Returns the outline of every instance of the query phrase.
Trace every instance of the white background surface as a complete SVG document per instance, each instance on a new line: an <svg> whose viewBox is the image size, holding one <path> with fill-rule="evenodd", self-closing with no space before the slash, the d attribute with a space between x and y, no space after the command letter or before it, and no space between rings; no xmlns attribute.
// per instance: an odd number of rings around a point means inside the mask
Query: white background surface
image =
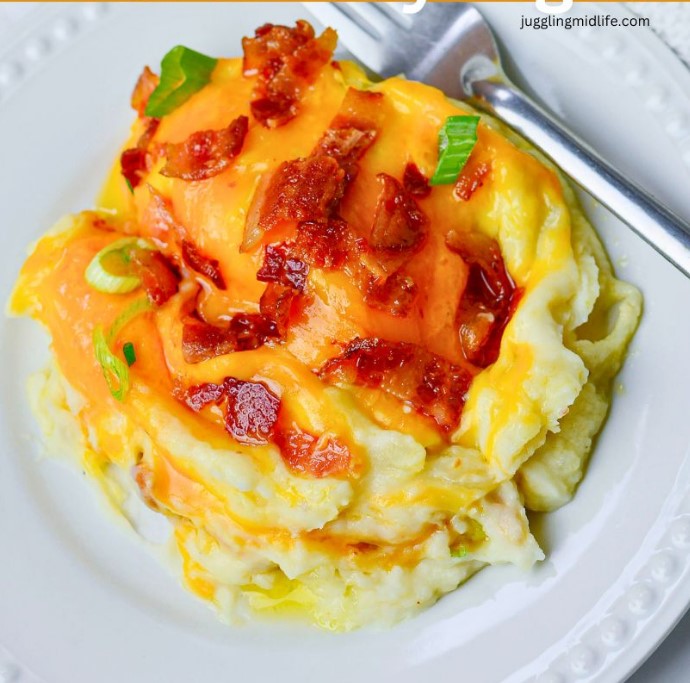
<svg viewBox="0 0 690 683"><path fill-rule="evenodd" d="M690 616L686 616L652 657L630 680L634 683L686 683L690 678ZM689 62L690 60L690 3L630 3L633 9L652 18L652 27ZM35 11L37 3L0 3L0 45L11 32L15 21L28 11Z"/></svg>

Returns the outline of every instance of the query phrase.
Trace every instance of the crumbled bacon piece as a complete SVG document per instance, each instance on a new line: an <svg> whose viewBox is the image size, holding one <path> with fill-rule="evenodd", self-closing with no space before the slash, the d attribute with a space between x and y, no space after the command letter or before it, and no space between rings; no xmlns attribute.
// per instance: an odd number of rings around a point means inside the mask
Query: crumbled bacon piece
<svg viewBox="0 0 690 683"><path fill-rule="evenodd" d="M268 282L274 282L301 292L305 289L309 266L293 256L291 245L284 243L272 245L267 245L265 249L264 261L256 276L259 281Z"/></svg>
<svg viewBox="0 0 690 683"><path fill-rule="evenodd" d="M447 244L451 250L459 254L469 267L468 281L457 311L456 322L458 326L462 350L466 359L478 367L486 367L495 361L498 356L502 335L520 296L520 292L515 286L507 271L497 242L480 232L462 233L453 232L448 235Z"/></svg>
<svg viewBox="0 0 690 683"><path fill-rule="evenodd" d="M170 299L178 290L178 275L172 265L160 251L145 249L133 249L130 255L131 262L135 273L141 278L143 286L151 303L160 306Z"/></svg>
<svg viewBox="0 0 690 683"><path fill-rule="evenodd" d="M145 112L150 96L159 84L159 77L150 70L146 65L138 79L131 96L131 105L134 110L137 111L140 118L145 117Z"/></svg>
<svg viewBox="0 0 690 683"><path fill-rule="evenodd" d="M263 382L241 380L226 376L221 383L208 383L192 386L177 397L197 413L210 404L221 406L226 430L237 442L248 445L262 445L272 441L279 447L282 457L291 470L318 477L343 475L350 467L351 457L349 449L335 437L329 436L317 437L293 424L280 426L279 420L281 401Z"/></svg>
<svg viewBox="0 0 690 683"><path fill-rule="evenodd" d="M146 127L144 131L137 142L137 146L141 148L148 149L152 140L160 125L160 119L156 118L145 119L146 123Z"/></svg>
<svg viewBox="0 0 690 683"><path fill-rule="evenodd" d="M163 176L182 179L188 181L200 181L216 176L230 166L231 160L240 153L248 130L248 117L240 116L232 121L226 128L219 130L210 130L198 131L192 134L183 142L175 144L169 143L165 145L165 150L167 162L160 172Z"/></svg>
<svg viewBox="0 0 690 683"><path fill-rule="evenodd" d="M364 297L366 302L372 307L398 317L405 317L412 308L418 292L417 285L410 276L397 271L384 279L371 279L366 286Z"/></svg>
<svg viewBox="0 0 690 683"><path fill-rule="evenodd" d="M182 394L182 398L188 407L197 412L212 403L219 404L225 396L226 392L224 384L204 383L204 384L192 386Z"/></svg>
<svg viewBox="0 0 690 683"><path fill-rule="evenodd" d="M273 128L285 124L297 114L304 89L315 80L321 68L329 62L338 37L332 29L327 29L319 38L315 38L314 30L308 22L299 20L294 28L267 24L256 30L254 38L243 38L244 61L243 68L245 76L258 76L250 108L256 120L266 127Z"/></svg>
<svg viewBox="0 0 690 683"><path fill-rule="evenodd" d="M149 147L160 123L159 119L152 118L147 120L146 128L138 140L136 147L125 150L122 154L120 159L121 167L121 172L132 188L137 187L149 169L151 164L151 155L149 151Z"/></svg>
<svg viewBox="0 0 690 683"><path fill-rule="evenodd" d="M240 380L232 377L226 377L221 384L209 383L193 386L186 390L181 398L193 411L198 412L209 404L223 405L226 431L239 443L250 445L259 445L267 443L272 437L278 417L280 399L262 382Z"/></svg>
<svg viewBox="0 0 690 683"><path fill-rule="evenodd" d="M384 172L376 176L382 186L377 202L369 241L387 273L395 271L423 246L428 232L428 219L418 206L415 200L396 179Z"/></svg>
<svg viewBox="0 0 690 683"><path fill-rule="evenodd" d="M408 163L405 168L403 176L403 185L406 191L413 196L421 199L427 197L431 192L429 181L414 163Z"/></svg>
<svg viewBox="0 0 690 683"><path fill-rule="evenodd" d="M267 319L273 322L276 327L277 336L281 338L285 337L290 320L292 305L297 295L296 291L292 287L288 287L275 283L269 283L261 297L260 302L260 312Z"/></svg>
<svg viewBox="0 0 690 683"><path fill-rule="evenodd" d="M482 187L491 168L489 163L474 161L470 156L470 159L461 172L456 182L454 189L454 193L457 198L463 201L469 201L477 190Z"/></svg>
<svg viewBox="0 0 690 683"><path fill-rule="evenodd" d="M318 478L329 476L337 476L346 473L350 467L351 455L347 446L334 437L325 437L319 438L294 426L288 430L276 432L275 440L280 449L282 457L288 466L294 471L306 473Z"/></svg>
<svg viewBox="0 0 690 683"><path fill-rule="evenodd" d="M313 150L312 155L327 155L336 159L345 172L347 183L351 182L357 174L357 163L376 139L382 116L381 105L383 98L383 93L358 90L349 88L338 113Z"/></svg>
<svg viewBox="0 0 690 683"><path fill-rule="evenodd" d="M225 423L227 431L240 443L251 445L265 444L271 439L278 416L278 412L280 405L280 399L261 382L244 381L228 377L224 382L227 398L227 407Z"/></svg>
<svg viewBox="0 0 690 683"><path fill-rule="evenodd" d="M319 155L331 156L337 160L346 173L346 179L349 183L356 174L356 162L371 144L375 136L375 131L361 131L352 127L333 129L329 128L324 134L313 153Z"/></svg>
<svg viewBox="0 0 690 683"><path fill-rule="evenodd" d="M238 351L252 350L261 346L269 339L278 337L279 333L275 322L260 314L248 314L240 313L233 316L226 327L215 326L197 319L189 319L183 324L182 341L183 357L187 363L198 363L214 357Z"/></svg>
<svg viewBox="0 0 690 683"><path fill-rule="evenodd" d="M182 256L185 262L191 269L207 277L218 289L225 290L226 286L224 278L220 269L218 260L207 257L189 240L183 238L181 246Z"/></svg>
<svg viewBox="0 0 690 683"><path fill-rule="evenodd" d="M123 151L120 160L122 174L133 189L140 184L142 177L147 173L147 160L148 154L145 149L136 148L132 148Z"/></svg>
<svg viewBox="0 0 690 683"><path fill-rule="evenodd" d="M348 238L348 227L346 222L341 219L332 219L324 221L305 221L299 224L294 246L295 251L305 263L314 267L326 269L338 268L344 264L348 256L347 242Z"/></svg>
<svg viewBox="0 0 690 683"><path fill-rule="evenodd" d="M466 395L472 380L472 372L467 368L456 365L422 347L408 343L387 341L379 338L356 338L348 344L340 355L327 361L318 373L320 377L328 382L352 384L380 389L407 403L420 413L433 419L445 433L449 433L458 426Z"/></svg>
<svg viewBox="0 0 690 683"><path fill-rule="evenodd" d="M335 159L325 156L314 157L283 162L257 189L246 222L242 251L248 251L255 247L263 238L264 234L278 227L295 226L303 221L319 221L328 219L342 196L344 189L344 173Z"/></svg>

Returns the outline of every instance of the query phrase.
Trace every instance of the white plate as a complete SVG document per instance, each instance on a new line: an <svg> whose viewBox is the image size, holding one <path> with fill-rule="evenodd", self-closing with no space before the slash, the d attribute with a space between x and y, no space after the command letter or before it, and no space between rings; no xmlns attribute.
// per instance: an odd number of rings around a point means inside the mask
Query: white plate
<svg viewBox="0 0 690 683"><path fill-rule="evenodd" d="M690 421L688 417L690 365L689 283L606 212L585 201L621 274L644 289L646 312L620 379L622 386L584 482L572 504L533 523L548 559L529 574L507 566L485 570L430 610L388 632L333 635L296 627L256 624L237 629L221 625L206 607L184 592L144 549L103 515L92 489L69 469L38 457L37 434L24 397L25 376L45 358L45 343L29 320L3 322L0 338L2 364L0 442L0 679L57 683L122 683L257 680L350 682L439 680L494 681L620 681L633 670L680 617L690 601ZM182 42L211 54L238 54L241 36L266 21L287 22L307 13L298 4L126 4L56 5L35 12L0 51L0 157L1 293L6 300L27 246L63 213L89 206L131 119L127 98L143 63L156 65L169 46ZM533 5L481 4L528 86L613 161L686 216L690 214L690 76L658 40L642 30L520 31L520 14L536 14ZM574 13L622 12L611 5L595 7L577 3Z"/></svg>

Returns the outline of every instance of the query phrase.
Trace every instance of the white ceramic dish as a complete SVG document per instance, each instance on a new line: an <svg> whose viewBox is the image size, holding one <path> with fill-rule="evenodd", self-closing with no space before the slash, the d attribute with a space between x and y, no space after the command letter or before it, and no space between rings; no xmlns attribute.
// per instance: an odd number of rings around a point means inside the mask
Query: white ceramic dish
<svg viewBox="0 0 690 683"><path fill-rule="evenodd" d="M2 365L0 438L0 681L63 683L180 683L192 681L373 681L464 680L479 683L498 681L620 681L637 667L690 604L690 421L686 415L690 397L690 323L682 305L690 299L690 284L616 220L585 198L585 204L621 273L644 290L646 311L620 380L622 386L584 482L572 503L556 513L533 521L548 559L528 575L510 567L487 569L426 613L387 632L332 635L297 627L257 624L238 629L218 624L210 611L178 587L146 550L104 515L92 488L61 464L38 458L36 427L26 405L24 378L46 358L45 340L31 321L2 321L0 339ZM64 213L89 206L129 125L128 94L144 62L155 66L171 44L184 43L211 54L238 54L240 38L265 21L284 23L308 14L299 4L123 4L105 5L55 5L34 12L0 54L0 175L1 295L6 300L27 246ZM480 7L494 26L524 82L604 154L685 216L690 215L690 75L652 34L641 30L520 31L520 15L536 12L529 4L485 3ZM612 6L577 4L574 13L622 12Z"/></svg>

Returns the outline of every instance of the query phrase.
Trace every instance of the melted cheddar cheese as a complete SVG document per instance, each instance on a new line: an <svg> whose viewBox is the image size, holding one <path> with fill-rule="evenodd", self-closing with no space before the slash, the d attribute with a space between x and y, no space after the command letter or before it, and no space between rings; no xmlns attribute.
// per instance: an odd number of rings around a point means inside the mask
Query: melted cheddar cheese
<svg viewBox="0 0 690 683"><path fill-rule="evenodd" d="M310 266L302 289L294 288L287 329L254 345L189 361L187 322L223 330L244 315L262 317L267 282L256 278L267 260L267 245L296 240L293 223L265 231L260 245L247 249L247 231L261 194L286 162L309 159L355 89L374 101L375 139L356 161L356 174L338 200L337 219L361 239L381 206L381 173L400 182L412 164L425 179L432 176L438 160L437 133L448 117L472 112L430 87L398 78L372 84L354 64L327 62L303 85L292 119L264 126L252 106L260 76L243 73L243 59L220 59L208 84L149 130L146 166L131 193L116 161L95 210L68 217L38 242L22 268L10 305L11 313L36 317L50 332L55 363L31 387L45 433L66 449L82 452L85 465L119 509L132 491L173 525L170 545L178 552L186 585L231 620L247 611L308 616L316 625L339 630L402 619L451 590L486 563L511 562L527 567L544 556L529 531L525 508L548 510L566 503L580 480L592 440L605 420L611 384L639 318L641 300L636 288L616 280L600 243L557 170L497 123L482 116L471 162L485 173L466 198L452 185L440 185L406 203L425 216L427 235L403 263L415 295L402 312L371 303L351 269ZM136 349L129 390L120 402L111 394L94 352L93 331L100 324L106 331L143 293L141 288L125 294L97 292L85 279L85 269L100 251L125 235L146 238L164 255L179 282L173 296L130 321L111 342L117 356L127 341ZM356 339L385 340L394 349L415 349L467 379L468 387L451 428L420 402L400 398L407 387L326 377L321 370ZM470 363L458 332L458 306L467 294L472 263L448 243L452 232L478 235L498 247L507 278L518 293L492 363ZM244 116L249 123L240 151L221 172L199 181L164 174L173 150L200 131L220 131ZM241 389L253 387L268 427L238 403ZM222 386L234 387L192 410L195 388ZM151 122L139 115L123 150L136 149ZM212 278L181 252L181 239L212 265ZM259 425L251 439L237 431L240 418ZM283 441L270 437L276 404ZM587 320L605 321L594 334Z"/></svg>

